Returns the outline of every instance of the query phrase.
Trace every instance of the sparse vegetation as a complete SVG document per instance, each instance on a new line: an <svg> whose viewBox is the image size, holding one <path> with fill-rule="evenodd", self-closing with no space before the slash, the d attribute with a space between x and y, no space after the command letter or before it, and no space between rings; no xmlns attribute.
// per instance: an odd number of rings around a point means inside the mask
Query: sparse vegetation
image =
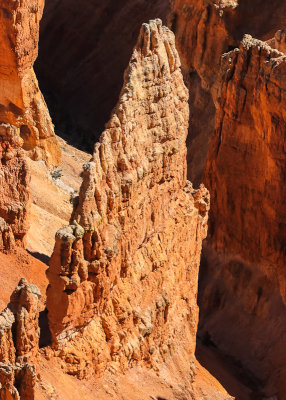
<svg viewBox="0 0 286 400"><path fill-rule="evenodd" d="M78 197L78 191L76 190L70 193L70 197L69 201L71 204L75 204L75 202Z"/></svg>
<svg viewBox="0 0 286 400"><path fill-rule="evenodd" d="M61 178L63 175L62 170L60 169L54 169L56 170L52 171L51 176L53 180L57 180Z"/></svg>

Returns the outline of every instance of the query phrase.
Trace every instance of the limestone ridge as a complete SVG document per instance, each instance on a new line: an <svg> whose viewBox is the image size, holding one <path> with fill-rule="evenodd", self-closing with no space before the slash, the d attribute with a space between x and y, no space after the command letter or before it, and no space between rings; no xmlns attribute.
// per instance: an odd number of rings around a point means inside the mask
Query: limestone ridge
<svg viewBox="0 0 286 400"><path fill-rule="evenodd" d="M23 147L28 153L31 158L37 160L42 159L48 164L60 164L61 155L47 107L38 86L37 80L33 70L33 64L37 56L38 50L39 23L43 12L44 0L37 0L31 4L30 0L16 1L8 1L0 0L0 27L1 31L0 48L0 122L16 126L23 141Z"/></svg>
<svg viewBox="0 0 286 400"><path fill-rule="evenodd" d="M123 370L136 363L157 369L162 362L180 362L180 368L185 368L187 380L194 372L190 362L194 358L198 312L196 303L198 271L202 240L206 237L209 205L209 194L202 185L198 191L193 189L191 183L186 180L186 148L185 143L188 127L188 92L183 82L178 54L175 47L173 33L157 19L142 26L140 34L124 77L124 83L118 103L99 141L95 146L92 160L83 166L83 181L79 195L79 201L72 218L72 224L57 232L55 245L48 272L47 304L50 328L52 332L55 352L65 361L66 371L83 378L89 371L101 372L107 367L116 370Z"/></svg>
<svg viewBox="0 0 286 400"><path fill-rule="evenodd" d="M39 300L41 296L38 288L34 285L29 285L23 277L11 296L9 305L0 315L0 398L4 400L13 399L30 400L34 400L34 390L36 378L34 366L31 363L38 353L39 333L38 321L39 313Z"/></svg>

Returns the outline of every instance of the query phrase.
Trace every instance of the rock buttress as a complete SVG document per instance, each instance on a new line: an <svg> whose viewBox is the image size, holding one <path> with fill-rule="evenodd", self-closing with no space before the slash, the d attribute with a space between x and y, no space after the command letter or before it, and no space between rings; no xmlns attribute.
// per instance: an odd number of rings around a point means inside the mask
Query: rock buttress
<svg viewBox="0 0 286 400"><path fill-rule="evenodd" d="M209 332L213 341L228 354L240 360L245 368L257 379L267 398L278 392L282 399L286 396L285 375L284 368L286 356L284 349L286 326L285 312L286 292L285 267L286 213L285 169L286 165L285 149L286 103L286 56L266 43L245 35L239 48L225 54L221 61L221 72L216 99L217 109L215 131L211 139L204 180L210 191L212 202L208 247L205 251L207 270L202 270L201 321L201 332Z"/></svg>
<svg viewBox="0 0 286 400"><path fill-rule="evenodd" d="M41 296L39 289L34 285L29 285L23 277L11 296L10 301L7 307L0 315L0 400L33 400L36 380L35 368L30 362L34 360L37 355L39 348L39 329L38 325L39 311L39 300Z"/></svg>
<svg viewBox="0 0 286 400"><path fill-rule="evenodd" d="M38 84L33 68L33 64L37 56L38 50L39 24L43 12L44 0L37 0L32 3L28 0L17 1L0 0L0 88L0 121L18 127L23 141L23 147L28 153L30 157L36 160L42 159L48 164L59 165L61 158L60 149L55 136L53 127L47 107L39 89Z"/></svg>
<svg viewBox="0 0 286 400"><path fill-rule="evenodd" d="M198 190L193 189L191 183L186 180L186 148L185 143L188 127L188 92L183 82L179 59L174 42L174 35L158 20L143 25L124 78L124 84L119 101L108 124L95 148L91 162L84 165L82 185L72 224L57 233L55 247L48 272L49 284L47 292L47 304L49 320L55 346L69 373L82 377L94 370L100 373L107 365L115 370L126 368L136 362L158 370L160 363L172 361L186 367L185 378L192 374L191 362L195 349L198 309L196 304L198 272L202 240L206 237L209 202L209 194L203 186Z"/></svg>

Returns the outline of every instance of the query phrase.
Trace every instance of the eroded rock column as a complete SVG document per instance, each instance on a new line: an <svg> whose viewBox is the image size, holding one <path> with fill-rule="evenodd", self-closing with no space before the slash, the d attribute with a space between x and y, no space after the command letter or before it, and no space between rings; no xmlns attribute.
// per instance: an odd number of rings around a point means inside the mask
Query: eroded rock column
<svg viewBox="0 0 286 400"><path fill-rule="evenodd" d="M29 186L30 184L30 174L24 153L21 147L22 141L20 137L18 128L9 124L0 124L0 251L8 251L13 249L16 244L21 245L25 244L25 239L29 226L29 220L31 195Z"/></svg>
<svg viewBox="0 0 286 400"><path fill-rule="evenodd" d="M39 301L41 294L36 285L29 284L23 277L11 296L10 301L7 307L0 315L0 400L34 400L34 390L36 379L35 367L31 364L37 355L39 348L39 335L40 333L38 324L39 312Z"/></svg>
<svg viewBox="0 0 286 400"><path fill-rule="evenodd" d="M157 370L162 363L178 365L184 369L186 379L190 382L193 371L192 363L195 347L198 311L196 302L198 273L202 240L206 237L209 202L209 194L203 186L196 191L186 179L186 148L185 143L188 127L188 92L183 82L178 54L175 48L174 35L158 20L143 25L124 78L124 84L119 101L94 151L92 161L83 166L83 182L79 196L79 203L72 218L72 224L57 233L55 247L48 272L49 284L47 292L47 305L55 349L64 361L68 372L81 377L91 370L102 371L107 367L115 370L128 368L135 362Z"/></svg>

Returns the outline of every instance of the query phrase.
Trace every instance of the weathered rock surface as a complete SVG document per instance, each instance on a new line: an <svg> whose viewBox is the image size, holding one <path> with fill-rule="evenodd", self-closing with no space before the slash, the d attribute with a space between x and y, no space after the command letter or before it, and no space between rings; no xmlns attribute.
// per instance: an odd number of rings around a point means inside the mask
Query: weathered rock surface
<svg viewBox="0 0 286 400"><path fill-rule="evenodd" d="M193 363L198 311L196 303L198 272L202 239L206 236L209 202L208 192L203 186L196 191L186 179L186 151L185 142L188 125L188 94L181 75L179 58L174 43L174 35L157 20L143 25L138 41L125 74L125 80L118 104L95 149L91 162L84 165L83 182L80 192L78 205L73 216L73 224L62 229L57 233L55 247L48 272L49 286L47 292L48 315L56 352L65 362L65 368L69 373L82 377L91 371L101 372L107 367L113 371L123 370L135 364L158 370L161 363L177 365L183 373L182 385L190 385L194 371Z"/></svg>
<svg viewBox="0 0 286 400"><path fill-rule="evenodd" d="M220 59L223 54L239 46L244 34L250 34L258 39L265 40L271 39L279 28L284 27L284 17L286 10L285 2L278 0L270 3L265 1L257 0L252 1L240 0L171 0L168 21L169 26L176 35L176 44L182 63L182 70L185 81L190 91L190 106L191 114L190 133L188 139L188 177L196 185L201 182L207 157L209 140L214 128L216 111L214 105L216 87L220 71Z"/></svg>
<svg viewBox="0 0 286 400"><path fill-rule="evenodd" d="M39 311L39 300L41 296L39 289L34 285L29 285L23 277L11 296L9 305L0 315L0 399L3 400L19 399L24 400L33 400L36 380L35 368L29 362L34 360L37 355L39 348L39 329L38 325Z"/></svg>
<svg viewBox="0 0 286 400"><path fill-rule="evenodd" d="M237 1L212 1L175 0L170 3L169 23L176 35L176 44L182 60L182 70L187 83L191 90L190 103L195 102L195 107L191 111L191 132L188 145L189 155L189 178L196 183L203 177L203 182L210 191L212 206L208 243L203 251L205 260L201 271L200 318L200 336L210 336L213 342L227 354L238 360L253 379L255 387L265 391L265 397L279 393L285 397L283 366L286 353L282 350L285 337L285 289L284 285L285 247L285 141L283 132L285 121L284 109L285 75L284 68L285 34L283 30L276 31L284 27L285 2ZM268 43L247 36L241 41L245 32Z"/></svg>
<svg viewBox="0 0 286 400"><path fill-rule="evenodd" d="M15 242L20 245L24 244L29 225L30 199L30 175L23 151L21 148L22 141L19 135L19 129L14 126L7 124L0 124L0 251L6 250L10 250L15 246Z"/></svg>
<svg viewBox="0 0 286 400"><path fill-rule="evenodd" d="M10 251L15 248L15 240L11 227L7 224L3 218L0 218L0 251Z"/></svg>
<svg viewBox="0 0 286 400"><path fill-rule="evenodd" d="M33 365L27 363L25 364L8 365L0 362L0 400L35 400L35 384L36 378L35 369Z"/></svg>
<svg viewBox="0 0 286 400"><path fill-rule="evenodd" d="M77 0L47 0L40 28L40 40L39 57L35 66L42 90L46 93L49 107L59 135L65 134L66 139L74 144L80 145L92 153L94 144L98 139L104 128L105 123L109 120L112 109L116 105L123 82L122 77L137 39L142 23L150 19L159 18L166 20L168 5L168 0L155 0L151 1L139 0L92 0L82 0L79 8Z"/></svg>
<svg viewBox="0 0 286 400"><path fill-rule="evenodd" d="M23 147L32 159L42 159L49 164L59 164L61 157L60 150L54 134L53 126L43 97L39 89L37 80L33 70L33 64L37 56L38 47L39 25L43 10L44 0L39 0L32 2L25 0L20 2L14 1L0 0L0 28L1 32L0 43L0 122L10 124L19 128L21 137L23 141Z"/></svg>
<svg viewBox="0 0 286 400"><path fill-rule="evenodd" d="M228 354L240 360L247 369L257 378L259 385L268 397L277 393L284 399L286 393L284 367L286 354L284 350L285 335L286 329L285 308L285 252L286 212L285 171L286 163L285 150L286 60L285 54L263 42L246 35L238 48L222 56L221 74L216 97L217 108L215 132L211 140L204 180L212 196L212 206L209 237L209 247L205 250L207 269L202 275L201 322L202 330L210 333L213 341ZM229 339L222 333L227 330Z"/></svg>

